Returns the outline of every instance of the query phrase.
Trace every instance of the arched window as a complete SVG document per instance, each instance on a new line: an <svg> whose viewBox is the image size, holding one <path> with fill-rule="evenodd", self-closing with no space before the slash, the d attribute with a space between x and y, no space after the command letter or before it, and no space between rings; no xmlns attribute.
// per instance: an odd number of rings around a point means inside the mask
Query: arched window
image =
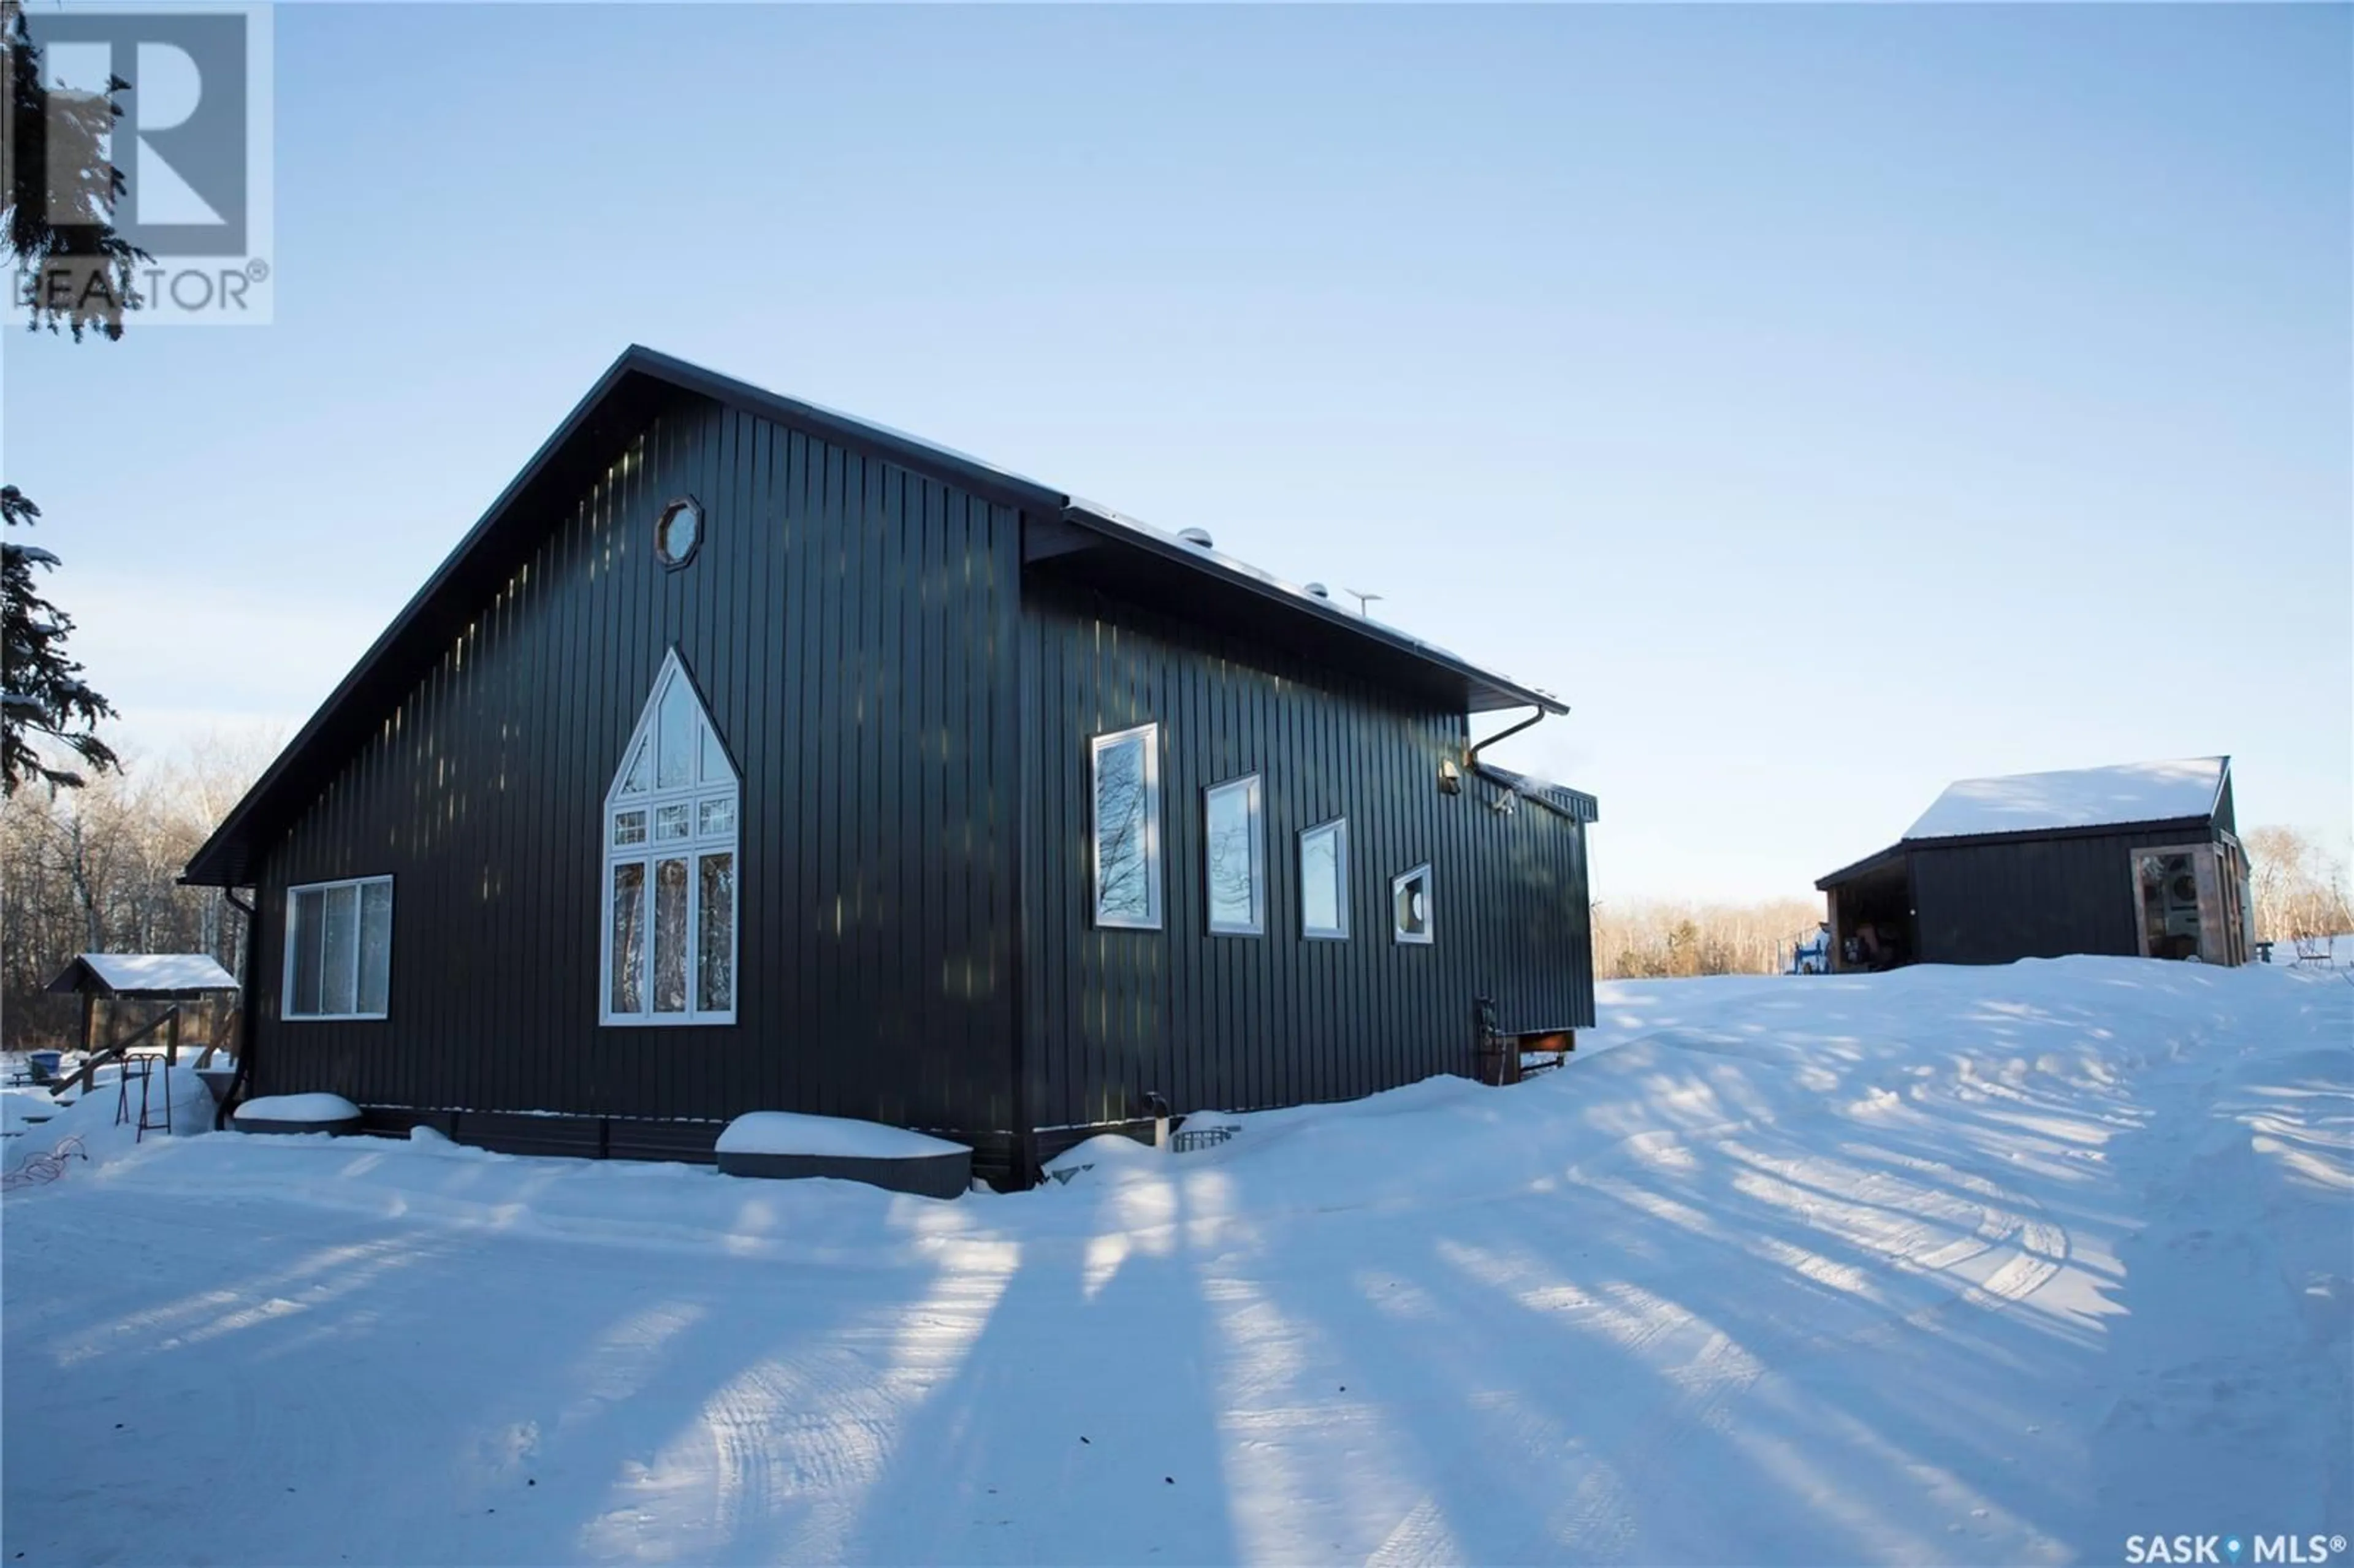
<svg viewBox="0 0 2354 1568"><path fill-rule="evenodd" d="M599 1017L604 1024L730 1023L735 1020L737 940L739 779L675 650L666 657L605 800Z"/></svg>

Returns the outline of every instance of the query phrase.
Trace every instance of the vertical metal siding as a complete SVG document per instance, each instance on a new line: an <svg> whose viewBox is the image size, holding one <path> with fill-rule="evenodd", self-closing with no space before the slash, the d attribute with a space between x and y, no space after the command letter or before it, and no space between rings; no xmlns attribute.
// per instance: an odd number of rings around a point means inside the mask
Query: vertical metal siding
<svg viewBox="0 0 2354 1568"><path fill-rule="evenodd" d="M1013 918L1006 747L988 744L1013 689L1019 524L1013 511L749 415L695 403L653 422L599 480L268 855L260 894L281 908L290 884L389 872L396 880L390 1018L374 1024L280 1021L281 922L270 921L256 999L258 1092L330 1089L371 1105L715 1118L758 1107L823 1110L981 1134L1010 1126L1012 1008L1003 957ZM603 797L666 649L678 644L743 776L737 1025L607 1029L597 1024ZM684 492L701 499L708 520L697 557L673 572L653 557L650 529L662 501Z"/></svg>
<svg viewBox="0 0 2354 1568"><path fill-rule="evenodd" d="M1912 850L1911 867L1921 959L1933 963L1988 964L2075 954L2138 955L2137 916L2128 856L2137 848L2209 841L2212 828L2175 828Z"/></svg>
<svg viewBox="0 0 2354 1568"><path fill-rule="evenodd" d="M1352 1097L1439 1073L1472 1070L1472 999L1492 995L1507 1029L1590 1027L1594 1002L1582 825L1527 800L1507 815L1490 808L1503 788L1474 776L1452 797L1437 788L1440 759L1461 755L1463 718L1413 706L1367 683L1034 575L1023 592L1027 713L1022 731L1031 751L1024 864L1028 916L1027 1086L1038 1126L1064 1128L1140 1118L1152 1091L1178 1110L1234 1109ZM1161 725L1164 927L1160 932L1095 929L1091 916L1089 736L1150 721ZM1263 777L1269 892L1266 935L1247 938L1208 934L1202 869L1202 792L1211 784L1256 770ZM1338 815L1350 820L1350 939L1315 942L1299 936L1297 833ZM1388 907L1390 878L1426 860L1433 865L1435 943L1426 947L1394 943Z"/></svg>

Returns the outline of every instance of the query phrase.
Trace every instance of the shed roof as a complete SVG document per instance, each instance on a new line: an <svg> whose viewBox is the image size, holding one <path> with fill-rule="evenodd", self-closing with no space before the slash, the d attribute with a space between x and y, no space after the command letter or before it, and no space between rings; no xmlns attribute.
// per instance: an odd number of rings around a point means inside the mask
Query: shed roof
<svg viewBox="0 0 2354 1568"><path fill-rule="evenodd" d="M1964 840L2002 842L2047 834L2066 836L2145 824L2188 823L2211 819L2221 806L2230 773L2228 755L1961 780L1950 785L1897 842L1816 881L1819 891L1853 881L1901 862L1910 850Z"/></svg>
<svg viewBox="0 0 2354 1568"><path fill-rule="evenodd" d="M171 996L192 992L237 991L237 980L210 956L200 954L136 954L85 952L77 956L44 988L50 992L88 992L122 997Z"/></svg>
<svg viewBox="0 0 2354 1568"><path fill-rule="evenodd" d="M1414 677L1474 712L1525 705L1565 715L1561 700L1366 616L1352 612L1248 565L949 448L758 387L634 344L622 352L190 861L184 880L201 885L237 885L251 880L255 849L274 823L302 806L421 677L491 594L524 562L564 508L564 498L588 482L645 420L689 398L707 399L907 467L1091 535L1132 562L1137 573L1197 582L1205 597L1251 601L1272 628L1360 652L1367 674Z"/></svg>
<svg viewBox="0 0 2354 1568"><path fill-rule="evenodd" d="M1960 780L1949 786L1903 835L1907 841L2179 821L2212 815L2220 802L2229 758L2219 756Z"/></svg>

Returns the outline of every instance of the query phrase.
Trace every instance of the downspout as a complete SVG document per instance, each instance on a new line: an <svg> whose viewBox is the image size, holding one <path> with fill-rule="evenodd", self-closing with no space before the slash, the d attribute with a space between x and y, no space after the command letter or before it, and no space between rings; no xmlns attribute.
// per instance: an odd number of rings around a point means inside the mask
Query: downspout
<svg viewBox="0 0 2354 1568"><path fill-rule="evenodd" d="M216 1131L227 1128L232 1107L241 1101L249 1077L256 1033L255 1019L257 1001L255 981L263 934L258 902L250 906L239 897L234 888L223 888L224 898L245 915L247 929L240 980L241 991L235 1070L232 1079L216 1111Z"/></svg>
<svg viewBox="0 0 2354 1568"><path fill-rule="evenodd" d="M1481 751L1497 743L1536 726L1546 716L1546 710L1539 705L1530 716L1469 747L1465 753L1465 765L1467 768L1477 768Z"/></svg>

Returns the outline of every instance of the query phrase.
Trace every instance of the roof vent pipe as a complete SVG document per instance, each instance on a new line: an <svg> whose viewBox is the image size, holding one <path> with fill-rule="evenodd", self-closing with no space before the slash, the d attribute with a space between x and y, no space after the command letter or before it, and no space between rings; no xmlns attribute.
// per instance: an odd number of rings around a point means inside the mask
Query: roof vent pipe
<svg viewBox="0 0 2354 1568"><path fill-rule="evenodd" d="M1214 548L1214 537L1206 531L1198 527L1190 527L1180 531L1177 536L1181 541L1196 548L1207 551Z"/></svg>

